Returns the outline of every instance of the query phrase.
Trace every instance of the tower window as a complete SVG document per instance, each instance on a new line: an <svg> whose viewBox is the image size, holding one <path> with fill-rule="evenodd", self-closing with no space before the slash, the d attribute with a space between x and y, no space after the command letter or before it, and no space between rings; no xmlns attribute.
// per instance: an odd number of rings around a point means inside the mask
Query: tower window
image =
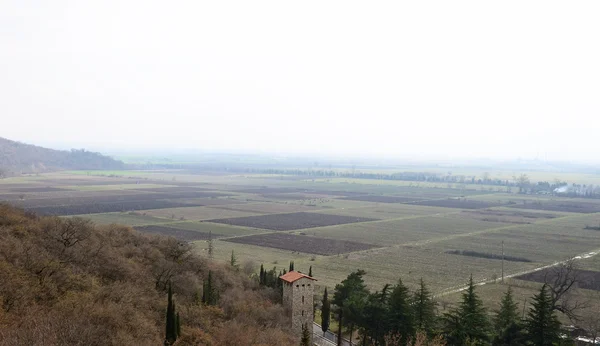
<svg viewBox="0 0 600 346"><path fill-rule="evenodd" d="M304 303L304 296L302 296L302 303Z"/></svg>
<svg viewBox="0 0 600 346"><path fill-rule="evenodd" d="M302 310L302 316L304 316L304 310Z"/></svg>
<svg viewBox="0 0 600 346"><path fill-rule="evenodd" d="M299 286L300 285L296 285L297 289Z"/></svg>

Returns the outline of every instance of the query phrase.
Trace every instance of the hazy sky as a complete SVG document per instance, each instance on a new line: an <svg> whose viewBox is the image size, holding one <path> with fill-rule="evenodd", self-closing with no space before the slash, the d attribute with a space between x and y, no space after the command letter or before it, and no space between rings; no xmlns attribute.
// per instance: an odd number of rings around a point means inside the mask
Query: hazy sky
<svg viewBox="0 0 600 346"><path fill-rule="evenodd" d="M54 1L0 0L0 136L25 142L104 149L155 148L241 149L286 152L351 153L404 157L517 157L600 161L600 1L412 1L408 2L340 1Z"/></svg>

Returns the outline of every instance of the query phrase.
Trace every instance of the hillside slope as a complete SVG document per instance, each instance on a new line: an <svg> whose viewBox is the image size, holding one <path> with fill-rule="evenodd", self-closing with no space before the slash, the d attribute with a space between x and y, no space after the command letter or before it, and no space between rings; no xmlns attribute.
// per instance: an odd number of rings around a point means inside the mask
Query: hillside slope
<svg viewBox="0 0 600 346"><path fill-rule="evenodd" d="M22 143L10 140L0 137L0 175L6 175L22 173L30 173L51 171L55 170L78 169L124 169L124 163L98 153L81 150L61 151Z"/></svg>
<svg viewBox="0 0 600 346"><path fill-rule="evenodd" d="M141 234L128 227L113 225L100 228L86 219L76 218L39 217L0 203L0 346L39 345L162 345L165 338L165 319L167 304L167 291L170 282L181 323L181 333L175 345L297 345L299 340L289 335L283 307L279 304L280 294L274 290L259 287L257 280L251 279L252 270L236 270L228 266L217 264L197 255L191 245L166 237ZM203 284L208 277L212 278L212 292L218 295L217 304L206 305L201 302Z"/></svg>

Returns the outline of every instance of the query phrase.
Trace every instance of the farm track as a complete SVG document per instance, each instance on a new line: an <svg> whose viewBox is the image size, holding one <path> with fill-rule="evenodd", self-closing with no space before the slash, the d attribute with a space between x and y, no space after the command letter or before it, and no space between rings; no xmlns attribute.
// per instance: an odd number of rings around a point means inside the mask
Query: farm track
<svg viewBox="0 0 600 346"><path fill-rule="evenodd" d="M600 254L600 249L595 249L597 250L587 252L570 258L563 261L559 261L551 264L538 267L531 269L510 274L503 277L505 278L511 278L531 273L550 268L566 263L570 261L575 261L583 259L587 259L595 256ZM436 298L463 291L469 287L466 285L456 288L451 288L434 295ZM492 283L498 282L499 279L485 279L487 280L482 280L476 283L476 286L482 286L487 284Z"/></svg>

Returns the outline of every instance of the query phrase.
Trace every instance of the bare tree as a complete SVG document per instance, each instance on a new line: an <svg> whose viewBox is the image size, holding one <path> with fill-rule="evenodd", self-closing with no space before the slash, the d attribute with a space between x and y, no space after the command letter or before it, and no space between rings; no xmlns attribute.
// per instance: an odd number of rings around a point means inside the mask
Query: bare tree
<svg viewBox="0 0 600 346"><path fill-rule="evenodd" d="M553 309L566 315L571 320L576 322L579 318L578 311L586 307L586 302L581 300L575 293L578 287L580 280L580 272L577 267L574 260L572 259L555 266L548 270L545 275L544 280L548 287L552 298Z"/></svg>
<svg viewBox="0 0 600 346"><path fill-rule="evenodd" d="M600 291L594 290L594 288L600 287L600 282L595 280L591 284L590 290L584 290L583 292L586 299L587 305L582 311L580 320L578 321L581 327L586 330L587 336L596 341L600 336Z"/></svg>
<svg viewBox="0 0 600 346"><path fill-rule="evenodd" d="M528 176L526 175L528 174L521 174L516 180L517 185L519 188L519 192L525 192L527 187L530 185L530 181Z"/></svg>
<svg viewBox="0 0 600 346"><path fill-rule="evenodd" d="M592 340L597 340L600 335L600 308L595 307L595 309L586 310L583 315L581 319L581 325L587 332L589 336ZM599 297L595 299L600 299Z"/></svg>

